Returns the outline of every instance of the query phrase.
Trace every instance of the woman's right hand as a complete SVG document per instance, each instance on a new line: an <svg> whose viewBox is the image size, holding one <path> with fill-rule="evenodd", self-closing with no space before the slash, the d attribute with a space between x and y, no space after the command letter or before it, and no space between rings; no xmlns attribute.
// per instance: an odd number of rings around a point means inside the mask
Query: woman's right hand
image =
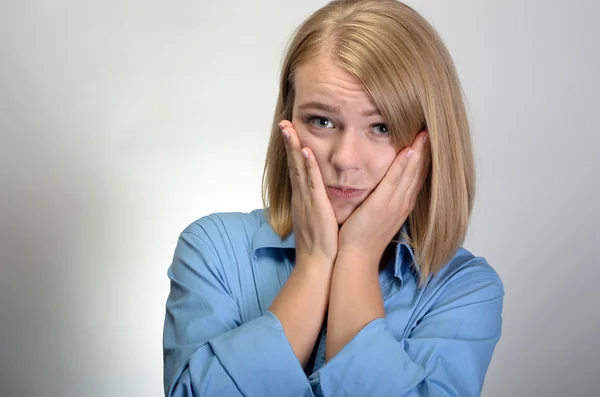
<svg viewBox="0 0 600 397"><path fill-rule="evenodd" d="M319 167L314 154L311 149L306 147L302 148L296 131L291 122L284 119L279 125L285 145L288 165L292 188L292 216L296 247L296 264L318 261L333 264L337 255L338 237L338 226L333 207L328 197Z"/></svg>

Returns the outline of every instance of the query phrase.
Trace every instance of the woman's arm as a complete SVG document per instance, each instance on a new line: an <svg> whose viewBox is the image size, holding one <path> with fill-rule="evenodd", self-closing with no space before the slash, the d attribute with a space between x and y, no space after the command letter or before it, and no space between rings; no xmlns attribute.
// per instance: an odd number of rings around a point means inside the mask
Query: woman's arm
<svg viewBox="0 0 600 397"><path fill-rule="evenodd" d="M341 255L336 259L331 286L331 290L326 341L326 362L334 356L362 329L373 320L385 317L384 306L379 283L378 264L365 264L362 258Z"/></svg>
<svg viewBox="0 0 600 397"><path fill-rule="evenodd" d="M296 264L292 273L269 309L281 320L286 335L299 361L305 367L309 359L320 330L328 304L331 275L337 251L338 225L332 205L328 198L317 161L311 149L302 146L294 126L287 119L278 124L282 131L282 138L285 144L290 180L292 187L292 216L296 250Z"/></svg>
<svg viewBox="0 0 600 397"><path fill-rule="evenodd" d="M310 380L316 390L325 397L341 395L350 396L471 396L480 395L485 375L495 347L500 337L502 320L501 316L504 291L501 280L483 258L471 259L464 257L457 259L463 262L459 270L442 281L438 280L435 293L428 296L432 303L426 312L412 324L412 330L408 337L398 340L398 326L406 326L389 322L382 314L382 302L381 293L372 274L359 270L364 264L352 258L340 257L337 261L332 281L327 336L328 361ZM407 310L405 306L397 307L390 305L390 310ZM388 317L394 318L394 312L387 312Z"/></svg>
<svg viewBox="0 0 600 397"><path fill-rule="evenodd" d="M323 322L329 299L332 265L325 263L297 263L288 279L269 309L281 321L286 336L303 368L307 365Z"/></svg>
<svg viewBox="0 0 600 397"><path fill-rule="evenodd" d="M202 228L194 227L183 232L178 241L173 261L168 273L172 285L167 302L163 341L164 353L164 379L165 395L170 397L213 396L312 396L311 387L290 343L286 337L282 324L274 314L268 311L264 315L242 325L238 305L230 293L222 265L208 237L202 234ZM295 306L292 301L288 307Z"/></svg>

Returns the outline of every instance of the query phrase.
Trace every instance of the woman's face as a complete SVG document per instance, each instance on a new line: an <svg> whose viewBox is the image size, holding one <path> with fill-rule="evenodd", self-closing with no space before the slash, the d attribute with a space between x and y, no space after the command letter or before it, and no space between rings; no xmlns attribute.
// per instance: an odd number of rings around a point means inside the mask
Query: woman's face
<svg viewBox="0 0 600 397"><path fill-rule="evenodd" d="M382 179L398 152L392 143L387 126L360 82L329 59L325 58L302 65L297 69L295 79L295 98L292 122L298 134L302 147L309 147L314 153L319 166L325 186L339 225L343 224L352 213L371 193ZM359 191L347 190L343 189L356 189Z"/></svg>

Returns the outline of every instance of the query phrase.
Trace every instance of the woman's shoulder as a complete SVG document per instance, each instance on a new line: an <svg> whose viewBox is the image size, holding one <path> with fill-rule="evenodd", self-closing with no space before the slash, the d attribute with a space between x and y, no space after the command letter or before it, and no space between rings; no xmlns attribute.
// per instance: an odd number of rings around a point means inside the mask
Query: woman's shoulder
<svg viewBox="0 0 600 397"><path fill-rule="evenodd" d="M252 239L254 235L265 223L264 209L256 209L249 212L216 212L200 217L189 224L183 229L182 234L189 233L193 234L204 240L208 243L216 244L224 240L231 242L242 240Z"/></svg>
<svg viewBox="0 0 600 397"><path fill-rule="evenodd" d="M493 284L502 291L503 289L503 283L498 273L485 257L476 255L464 247L460 247L450 261L430 280L436 287L447 287L450 285L457 285L465 283L470 283L472 284L480 282L488 284Z"/></svg>

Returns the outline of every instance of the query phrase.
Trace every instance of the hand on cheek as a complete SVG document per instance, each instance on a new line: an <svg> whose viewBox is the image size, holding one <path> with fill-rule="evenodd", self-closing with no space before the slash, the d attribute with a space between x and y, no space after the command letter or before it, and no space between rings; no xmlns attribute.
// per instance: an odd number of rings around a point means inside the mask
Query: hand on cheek
<svg viewBox="0 0 600 397"><path fill-rule="evenodd" d="M338 247L338 255L349 255L363 257L365 262L378 266L380 258L385 248L406 220L413 209L418 195L429 173L431 162L431 152L427 131L421 131L416 137L411 146L403 149L399 152L381 181L377 187L369 196L352 214L343 225L340 231Z"/></svg>

